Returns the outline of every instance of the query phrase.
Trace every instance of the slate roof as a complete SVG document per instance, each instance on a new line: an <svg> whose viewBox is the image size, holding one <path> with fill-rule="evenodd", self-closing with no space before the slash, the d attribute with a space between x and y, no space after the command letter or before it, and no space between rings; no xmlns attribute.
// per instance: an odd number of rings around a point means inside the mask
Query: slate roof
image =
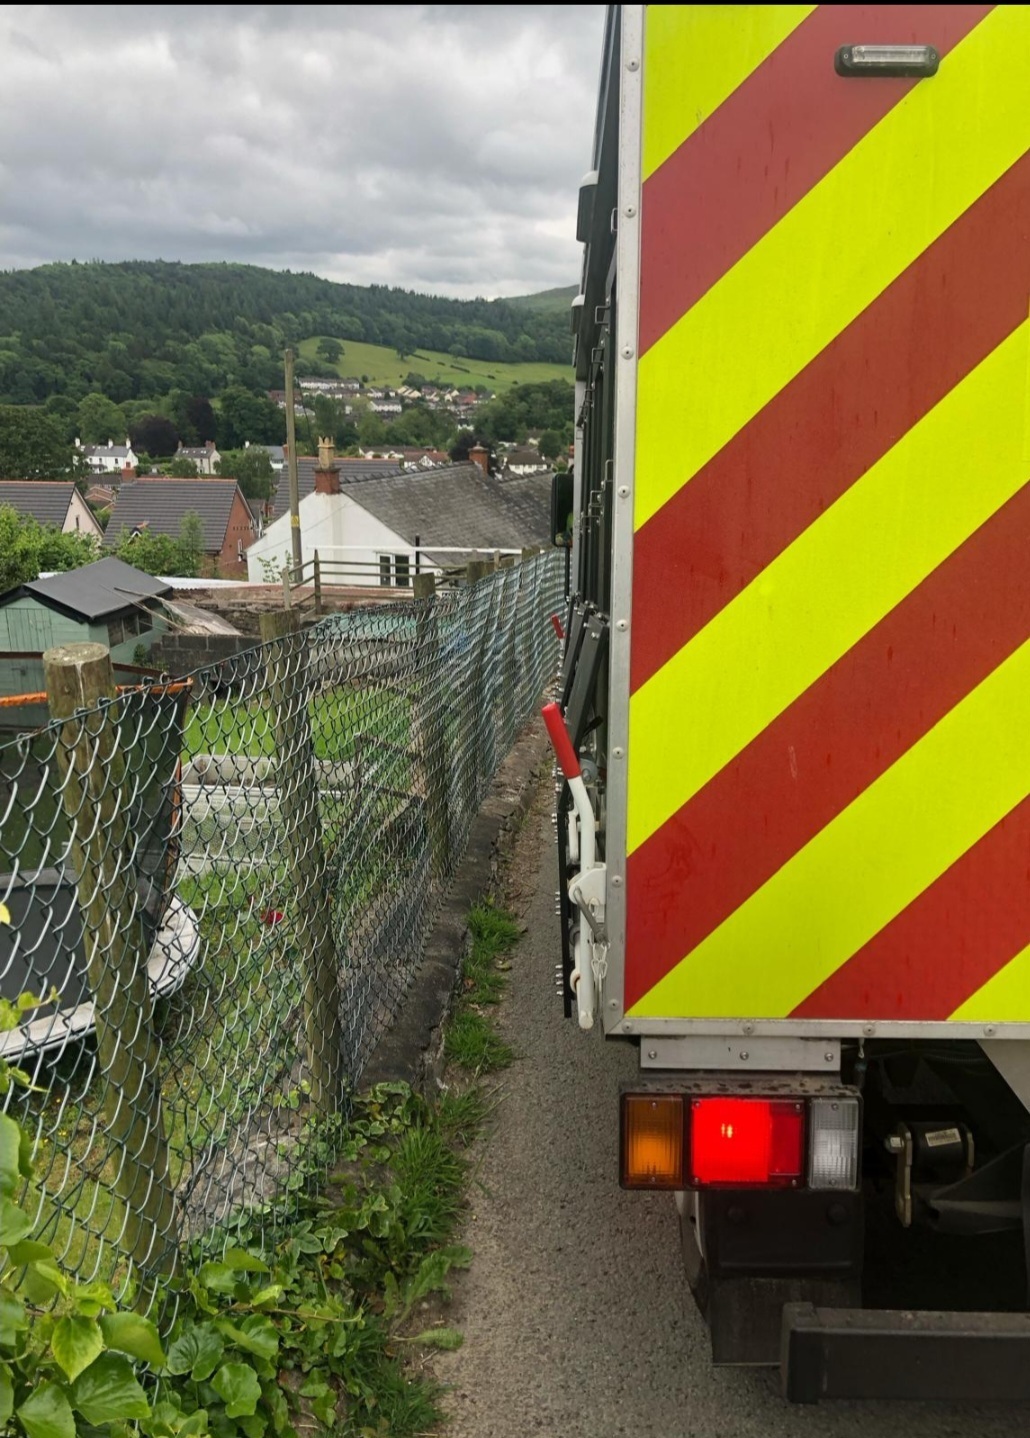
<svg viewBox="0 0 1030 1438"><path fill-rule="evenodd" d="M338 458L332 461L339 472L341 488L353 483L388 474L400 474L403 468L399 462L387 459ZM307 495L314 492L314 473L319 461L314 457L297 455L299 500L303 500ZM276 519L289 510L289 488L288 467L286 463L277 478L277 485L272 508L272 520Z"/></svg>
<svg viewBox="0 0 1030 1438"><path fill-rule="evenodd" d="M191 509L201 517L204 553L215 554L222 549L237 485L234 478L215 478L179 479L160 477L139 479L122 484L113 506L107 532L112 544L116 544L123 527L130 530L145 525L150 532L178 538L183 515Z"/></svg>
<svg viewBox="0 0 1030 1438"><path fill-rule="evenodd" d="M0 596L0 605L29 596L71 617L85 621L99 620L134 607L139 601L172 593L172 586L165 581L150 576L114 557L108 557L77 569L29 582Z"/></svg>
<svg viewBox="0 0 1030 1438"><path fill-rule="evenodd" d="M349 496L413 547L417 535L422 548L432 556L433 546L467 552L483 549L514 549L550 542L550 474L531 475L504 481L484 476L477 465L472 462L366 480ZM456 564L459 556L440 555L442 564Z"/></svg>
<svg viewBox="0 0 1030 1438"><path fill-rule="evenodd" d="M30 516L42 524L62 526L66 519L75 487L72 482L46 481L1 481L0 486L0 506L10 506L20 514Z"/></svg>

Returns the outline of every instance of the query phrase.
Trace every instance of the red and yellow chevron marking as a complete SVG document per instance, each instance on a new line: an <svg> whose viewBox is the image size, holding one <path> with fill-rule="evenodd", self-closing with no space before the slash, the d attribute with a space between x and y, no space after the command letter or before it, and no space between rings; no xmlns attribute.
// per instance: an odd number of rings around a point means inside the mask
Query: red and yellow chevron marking
<svg viewBox="0 0 1030 1438"><path fill-rule="evenodd" d="M1030 60L1030 12L1024 7L956 6L649 6L645 13L643 185L629 761L625 1006L629 1016L1030 1021L1030 112L1023 93ZM863 41L934 43L943 59L933 79L841 79L832 66L838 45Z"/></svg>

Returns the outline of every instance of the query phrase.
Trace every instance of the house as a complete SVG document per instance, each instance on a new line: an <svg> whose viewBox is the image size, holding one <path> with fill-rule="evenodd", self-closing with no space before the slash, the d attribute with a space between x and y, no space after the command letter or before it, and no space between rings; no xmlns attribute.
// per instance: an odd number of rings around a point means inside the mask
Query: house
<svg viewBox="0 0 1030 1438"><path fill-rule="evenodd" d="M196 466L199 474L209 476L217 474L216 466L221 460L221 455L215 445L214 441L208 440L204 445L197 447L186 447L180 442L174 458L192 460Z"/></svg>
<svg viewBox="0 0 1030 1438"><path fill-rule="evenodd" d="M441 464L450 464L450 457L446 452L427 448L402 446L389 451L389 458L397 457L406 469L417 468L429 469Z"/></svg>
<svg viewBox="0 0 1030 1438"><path fill-rule="evenodd" d="M502 482L487 475L473 462L374 476L350 484L342 480L340 467L324 454L314 475L314 488L300 503L302 555L309 560L316 549L321 559L348 563L369 582L391 587L408 587L416 563L429 573L464 564L473 554L487 550L520 551L523 547L547 544L550 537L550 480L546 473ZM289 562L291 550L290 515L282 514L247 552L251 580L260 581ZM331 570L322 583L332 583Z"/></svg>
<svg viewBox="0 0 1030 1438"><path fill-rule="evenodd" d="M42 653L50 647L65 643L100 642L110 649L113 663L139 664L139 649L147 651L168 627L160 608L160 597L172 594L172 586L110 556L80 568L25 583L0 595L0 649L16 656L0 662L0 695L37 693L44 688Z"/></svg>
<svg viewBox="0 0 1030 1438"><path fill-rule="evenodd" d="M110 438L105 444L82 445L80 439L76 437L75 446L81 453L91 473L98 474L114 474L129 470L134 472L138 464L138 457L133 450L130 441L127 437L123 445L116 445Z"/></svg>
<svg viewBox="0 0 1030 1438"><path fill-rule="evenodd" d="M542 457L538 450L528 445L511 449L504 457L504 463L502 473L506 476L521 476L548 471L551 467L548 461Z"/></svg>
<svg viewBox="0 0 1030 1438"><path fill-rule="evenodd" d="M109 508L113 503L117 493L117 487L110 484L94 484L86 491L85 498L87 505L99 508Z"/></svg>
<svg viewBox="0 0 1030 1438"><path fill-rule="evenodd" d="M285 465L286 452L284 445L269 445L253 444L249 441L245 441L244 449L264 450L268 454L272 469L275 474L281 473Z"/></svg>
<svg viewBox="0 0 1030 1438"><path fill-rule="evenodd" d="M399 474L402 467L398 460L390 458L335 458L333 449L330 445L326 451L329 462L337 467L341 485L346 485L386 474ZM297 455L299 500L315 491L315 474L320 462L316 457ZM288 470L285 465L278 477L276 488L270 507L270 519L274 521L289 510L289 485Z"/></svg>
<svg viewBox="0 0 1030 1438"><path fill-rule="evenodd" d="M69 481L1 481L0 486L0 507L7 506L17 511L20 515L31 517L41 524L55 526L65 533L80 532L100 540L103 536L103 530L76 485Z"/></svg>
<svg viewBox="0 0 1030 1438"><path fill-rule="evenodd" d="M383 399L381 400L372 400L368 406L369 412L380 416L389 415L395 416L401 414L403 407L401 401L397 399Z"/></svg>
<svg viewBox="0 0 1030 1438"><path fill-rule="evenodd" d="M108 526L108 535L115 544L123 530L148 532L179 538L183 515L192 510L199 515L203 533L203 550L208 566L224 577L243 577L247 574L246 551L258 534L258 521L234 478L175 479L166 477L147 477L124 484L117 495Z"/></svg>

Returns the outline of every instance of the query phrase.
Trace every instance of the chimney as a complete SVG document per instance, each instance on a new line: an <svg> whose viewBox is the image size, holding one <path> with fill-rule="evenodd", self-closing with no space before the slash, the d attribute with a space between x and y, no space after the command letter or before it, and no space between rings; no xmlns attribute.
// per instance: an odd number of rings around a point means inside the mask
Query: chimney
<svg viewBox="0 0 1030 1438"><path fill-rule="evenodd" d="M489 454L486 448L478 444L469 449L469 459L479 467L485 477L489 475Z"/></svg>
<svg viewBox="0 0 1030 1438"><path fill-rule="evenodd" d="M136 469L127 462L122 466L121 477L123 482L136 478Z"/></svg>
<svg viewBox="0 0 1030 1438"><path fill-rule="evenodd" d="M333 440L329 437L320 437L318 443L318 462L314 474L314 493L336 495L340 493L339 471L335 464L335 450Z"/></svg>

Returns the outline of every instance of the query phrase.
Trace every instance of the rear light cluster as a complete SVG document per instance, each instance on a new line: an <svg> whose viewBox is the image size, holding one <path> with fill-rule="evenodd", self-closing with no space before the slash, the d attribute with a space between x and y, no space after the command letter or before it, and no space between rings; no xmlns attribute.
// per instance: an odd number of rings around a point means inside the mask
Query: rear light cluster
<svg viewBox="0 0 1030 1438"><path fill-rule="evenodd" d="M858 1183L859 1107L858 1097L793 1098L644 1092L623 1094L621 1122L621 1176L623 1187L641 1189L676 1189L726 1187L853 1189Z"/></svg>

